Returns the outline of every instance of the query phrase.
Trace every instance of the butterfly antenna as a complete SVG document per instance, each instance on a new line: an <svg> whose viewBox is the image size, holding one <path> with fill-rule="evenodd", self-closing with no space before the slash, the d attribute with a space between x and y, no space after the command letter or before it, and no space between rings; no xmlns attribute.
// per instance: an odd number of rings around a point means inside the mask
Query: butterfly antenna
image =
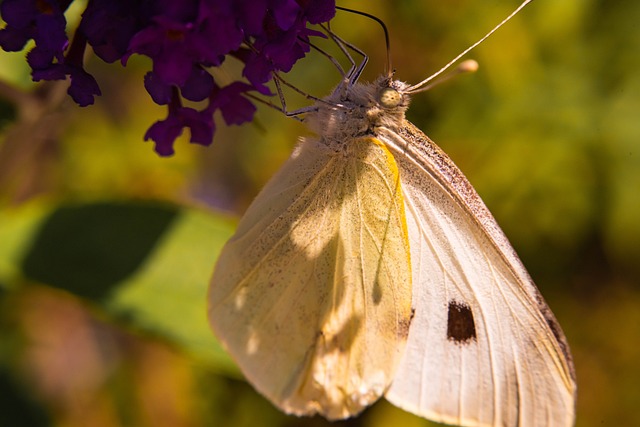
<svg viewBox="0 0 640 427"><path fill-rule="evenodd" d="M373 15L360 11L339 6L336 6L336 9L356 14L367 17L377 22L382 28L384 32L386 48L386 56L387 54L386 62L386 66L385 73L390 79L393 74L393 70L391 65L390 44L389 32L384 22L379 18Z"/></svg>
<svg viewBox="0 0 640 427"><path fill-rule="evenodd" d="M479 64L474 60L470 59L464 61L460 63L457 67L446 74L442 75L426 84L416 89L404 91L403 93L408 93L413 94L426 91L460 74L472 73L478 70Z"/></svg>
<svg viewBox="0 0 640 427"><path fill-rule="evenodd" d="M448 69L462 57L481 43L506 23L522 9L533 0L525 0L510 14L483 37L462 52L438 71L429 77L422 81L406 89L404 93L414 93L423 91L434 85L425 86Z"/></svg>

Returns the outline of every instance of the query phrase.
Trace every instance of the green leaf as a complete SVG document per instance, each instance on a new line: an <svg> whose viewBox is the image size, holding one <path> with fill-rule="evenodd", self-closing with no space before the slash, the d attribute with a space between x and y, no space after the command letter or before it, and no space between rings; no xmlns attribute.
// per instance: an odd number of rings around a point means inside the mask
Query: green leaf
<svg viewBox="0 0 640 427"><path fill-rule="evenodd" d="M156 246L152 260L146 263L135 275L124 281L115 289L107 303L110 312L132 319L133 323L147 331L158 333L196 354L214 362L219 368L235 372L235 366L214 338L206 318L207 288L215 261L223 245L231 235L234 229L228 220L200 211L192 210L182 212L172 225L171 230Z"/></svg>
<svg viewBox="0 0 640 427"><path fill-rule="evenodd" d="M117 287L119 282L125 280L135 272L149 255L162 235L167 230L178 213L176 207L135 204L96 203L84 205L63 206L55 210L44 220L29 252L23 260L22 270L26 276L33 280L66 290L79 296L94 300L101 300L110 293L113 287Z"/></svg>
<svg viewBox="0 0 640 427"><path fill-rule="evenodd" d="M237 369L213 336L206 317L207 289L214 264L223 245L233 232L234 224L224 216L196 209L188 209L166 204L135 202L99 202L95 203L64 205L54 208L36 204L0 213L0 286L10 289L20 282L20 277L65 290L98 306L109 316L130 328L162 338L200 359L211 363L218 370L237 376Z"/></svg>

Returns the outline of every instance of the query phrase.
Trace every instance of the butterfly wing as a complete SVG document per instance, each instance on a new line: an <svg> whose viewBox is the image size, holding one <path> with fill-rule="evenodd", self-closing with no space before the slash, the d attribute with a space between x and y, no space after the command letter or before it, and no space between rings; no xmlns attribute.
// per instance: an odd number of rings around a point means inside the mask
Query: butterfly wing
<svg viewBox="0 0 640 427"><path fill-rule="evenodd" d="M410 254L398 169L393 157L380 140L361 138L346 143L336 151L315 140L304 141L254 201L240 222L236 234L224 247L218 260L209 290L209 318L214 331L254 387L286 412L301 415L319 413L330 419L344 418L355 414L380 397L389 386L401 358L411 317L411 291Z"/></svg>
<svg viewBox="0 0 640 427"><path fill-rule="evenodd" d="M411 326L405 355L386 398L394 404L411 412L437 421L468 426L571 426L574 419L575 377L567 343L558 324L499 227L465 177L442 151L413 125L408 124L397 133L383 129L381 137L395 155L401 171L411 249L413 276L413 303L416 310Z"/></svg>

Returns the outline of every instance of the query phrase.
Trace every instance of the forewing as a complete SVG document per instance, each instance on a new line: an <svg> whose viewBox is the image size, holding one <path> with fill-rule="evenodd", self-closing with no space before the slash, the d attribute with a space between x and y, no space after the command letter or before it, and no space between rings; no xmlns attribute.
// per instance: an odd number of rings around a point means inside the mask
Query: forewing
<svg viewBox="0 0 640 427"><path fill-rule="evenodd" d="M411 316L411 280L408 237L397 166L392 156L382 143L369 137L346 142L337 152L314 140L304 141L254 201L241 221L236 234L225 246L218 260L209 291L209 318L215 333L235 359L249 381L275 404L287 412L301 415L319 413L331 419L353 415L381 396L390 384L402 354Z"/></svg>
<svg viewBox="0 0 640 427"><path fill-rule="evenodd" d="M574 418L575 382L572 362L566 341L558 324L499 227L467 180L446 155L415 127L409 124L398 133L384 130L381 139L388 143L395 155L401 171L411 249L413 276L413 303L416 311L411 326L405 355L386 397L393 403L412 412L437 421L468 426L571 426Z"/></svg>

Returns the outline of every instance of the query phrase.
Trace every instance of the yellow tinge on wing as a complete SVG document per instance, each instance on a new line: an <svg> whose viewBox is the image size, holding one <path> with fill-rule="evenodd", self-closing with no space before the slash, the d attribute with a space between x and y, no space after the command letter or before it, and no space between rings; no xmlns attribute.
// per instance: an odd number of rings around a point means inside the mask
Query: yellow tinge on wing
<svg viewBox="0 0 640 427"><path fill-rule="evenodd" d="M291 157L257 197L241 221L236 234L222 250L212 281L209 314L212 325L217 335L242 368L249 381L262 393L287 412L301 415L319 413L331 419L345 418L359 412L380 397L388 388L402 356L411 318L411 280L410 253L402 194L396 162L387 148L376 138L362 137L345 142L337 149L313 139L303 140Z"/></svg>

